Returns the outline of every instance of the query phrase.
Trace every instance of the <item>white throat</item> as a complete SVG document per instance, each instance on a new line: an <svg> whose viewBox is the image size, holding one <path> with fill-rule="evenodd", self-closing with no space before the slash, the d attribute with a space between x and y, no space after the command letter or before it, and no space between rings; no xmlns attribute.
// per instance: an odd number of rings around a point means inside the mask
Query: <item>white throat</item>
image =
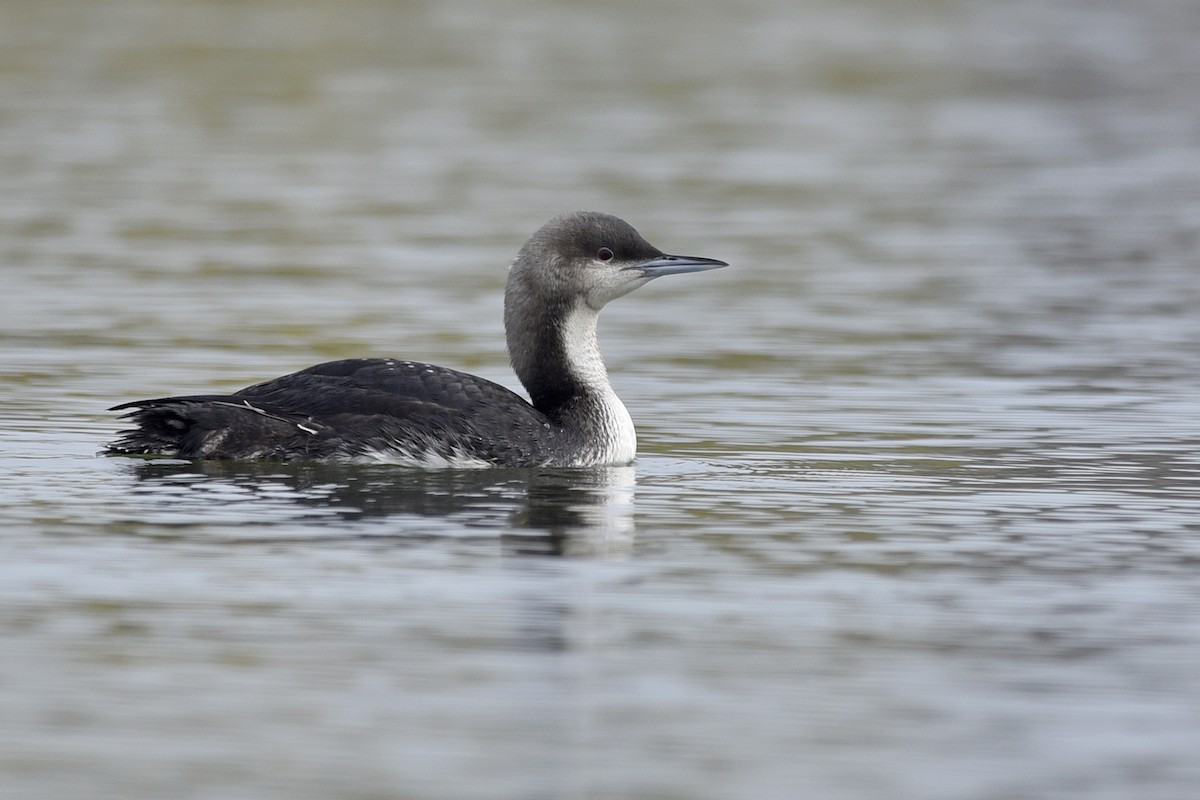
<svg viewBox="0 0 1200 800"><path fill-rule="evenodd" d="M609 382L606 368L598 345L597 330L598 311L584 302L579 302L563 322L562 339L567 369L598 403L601 416L602 433L591 463L620 465L633 462L636 452L636 434L631 417Z"/></svg>

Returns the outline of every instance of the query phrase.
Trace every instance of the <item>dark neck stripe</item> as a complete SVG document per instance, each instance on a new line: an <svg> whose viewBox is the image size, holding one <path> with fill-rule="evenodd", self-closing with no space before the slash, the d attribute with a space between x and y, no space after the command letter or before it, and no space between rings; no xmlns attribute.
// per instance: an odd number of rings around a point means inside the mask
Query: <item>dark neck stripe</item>
<svg viewBox="0 0 1200 800"><path fill-rule="evenodd" d="M563 335L565 312L546 319L537 331L531 353L533 357L524 383L534 406L552 418L556 417L559 411L587 392L568 367Z"/></svg>

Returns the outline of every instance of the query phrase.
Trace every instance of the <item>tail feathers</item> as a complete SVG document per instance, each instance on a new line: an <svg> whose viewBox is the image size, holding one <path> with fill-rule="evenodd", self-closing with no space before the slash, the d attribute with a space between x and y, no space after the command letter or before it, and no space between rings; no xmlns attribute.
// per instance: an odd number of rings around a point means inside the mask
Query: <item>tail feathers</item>
<svg viewBox="0 0 1200 800"><path fill-rule="evenodd" d="M167 455L183 458L268 458L279 453L304 451L317 444L325 427L309 418L285 412L235 396L192 396L136 401L116 406L109 410L119 411L133 409L122 418L131 420L135 427L125 430L106 449L111 454Z"/></svg>

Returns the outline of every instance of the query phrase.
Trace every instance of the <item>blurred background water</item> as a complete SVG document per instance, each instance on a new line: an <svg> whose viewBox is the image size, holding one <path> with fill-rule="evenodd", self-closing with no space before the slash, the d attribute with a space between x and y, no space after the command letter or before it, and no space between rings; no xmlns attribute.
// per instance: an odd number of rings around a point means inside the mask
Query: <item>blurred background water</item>
<svg viewBox="0 0 1200 800"><path fill-rule="evenodd" d="M6 797L235 798L1194 798L1200 785L1200 404L1200 6L1190 0L673 2L197 0L0 1L0 793ZM120 425L103 408L138 397L234 388L334 357L399 355L468 370L512 386L499 320L505 265L526 237L552 214L579 207L620 214L663 249L728 259L733 269L658 282L606 310L600 334L614 382L640 429L636 467L569 471L417 472L376 467L148 462L95 456Z"/></svg>

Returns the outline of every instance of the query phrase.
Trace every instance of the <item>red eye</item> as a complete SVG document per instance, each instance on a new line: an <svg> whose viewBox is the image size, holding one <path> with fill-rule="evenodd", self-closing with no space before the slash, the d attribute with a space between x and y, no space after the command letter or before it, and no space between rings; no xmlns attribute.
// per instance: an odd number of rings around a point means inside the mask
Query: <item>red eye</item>
<svg viewBox="0 0 1200 800"><path fill-rule="evenodd" d="M613 250L606 247L601 247L598 251L596 257L598 260L606 262L611 260L614 256Z"/></svg>

